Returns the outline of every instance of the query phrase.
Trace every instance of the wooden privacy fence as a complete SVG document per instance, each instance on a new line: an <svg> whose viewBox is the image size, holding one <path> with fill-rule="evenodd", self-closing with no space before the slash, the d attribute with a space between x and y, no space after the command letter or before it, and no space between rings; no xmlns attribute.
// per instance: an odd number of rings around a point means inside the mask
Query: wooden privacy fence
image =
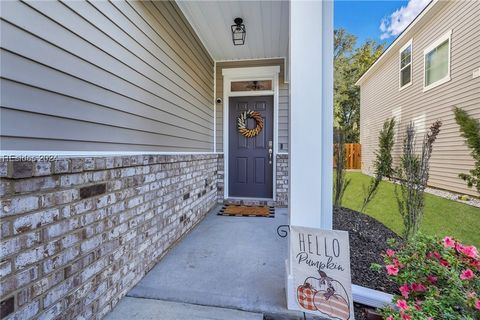
<svg viewBox="0 0 480 320"><path fill-rule="evenodd" d="M346 159L345 164L345 168L348 169L361 169L361 144L355 143L346 143L345 146ZM334 159L333 164L334 168L336 167L335 162L336 164L335 157L335 152L334 155ZM335 144L334 147L336 146Z"/></svg>

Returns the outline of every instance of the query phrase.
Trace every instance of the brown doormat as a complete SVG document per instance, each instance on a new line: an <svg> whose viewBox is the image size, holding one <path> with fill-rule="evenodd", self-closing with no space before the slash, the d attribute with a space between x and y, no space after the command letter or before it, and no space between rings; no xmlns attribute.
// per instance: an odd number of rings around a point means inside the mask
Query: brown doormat
<svg viewBox="0 0 480 320"><path fill-rule="evenodd" d="M218 215L226 216L255 217L267 217L274 218L274 207L262 206L255 206L233 205L224 205L220 211L219 211Z"/></svg>

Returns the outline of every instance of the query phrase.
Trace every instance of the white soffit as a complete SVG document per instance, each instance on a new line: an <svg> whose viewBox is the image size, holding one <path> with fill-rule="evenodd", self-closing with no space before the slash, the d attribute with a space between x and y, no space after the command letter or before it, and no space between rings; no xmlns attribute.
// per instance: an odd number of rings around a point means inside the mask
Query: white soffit
<svg viewBox="0 0 480 320"><path fill-rule="evenodd" d="M286 57L288 53L289 13L289 1L213 1L177 0L178 5L215 61L230 60L257 59L279 57ZM246 29L246 40L244 45L234 46L232 41L231 26L235 17L243 18Z"/></svg>

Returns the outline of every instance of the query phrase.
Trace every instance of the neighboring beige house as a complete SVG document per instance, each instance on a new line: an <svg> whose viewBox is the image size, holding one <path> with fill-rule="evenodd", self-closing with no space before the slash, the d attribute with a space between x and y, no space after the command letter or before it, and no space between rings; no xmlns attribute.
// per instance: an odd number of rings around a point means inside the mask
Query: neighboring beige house
<svg viewBox="0 0 480 320"><path fill-rule="evenodd" d="M441 120L443 124L440 135L435 143L431 160L429 186L444 189L464 194L478 195L474 189L468 188L465 182L458 178L458 174L470 170L474 163L469 150L461 136L452 111L453 106L462 108L475 118L480 119L480 1L432 1L427 7L392 44L357 82L360 87L361 97L360 141L362 145L362 171L369 174L373 173L373 163L378 142L378 134L385 120L390 117L395 117L398 123L396 139L393 153L396 166L401 155L404 131L407 124L413 120L419 134L417 141L423 136L423 132L436 120Z"/></svg>

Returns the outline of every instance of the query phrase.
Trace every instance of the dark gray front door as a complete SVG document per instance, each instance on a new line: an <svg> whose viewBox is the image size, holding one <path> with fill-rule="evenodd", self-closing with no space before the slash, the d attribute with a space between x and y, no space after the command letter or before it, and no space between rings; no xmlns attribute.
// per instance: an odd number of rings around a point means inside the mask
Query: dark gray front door
<svg viewBox="0 0 480 320"><path fill-rule="evenodd" d="M229 103L229 196L236 197L273 198L273 152L271 159L269 153L269 148L273 149L273 96L256 96L254 97L231 97ZM237 124L237 119L240 113L248 110L257 111L261 113L264 121L264 129L256 136L251 138L247 138L238 133ZM247 119L247 128L254 128L256 124L254 119Z"/></svg>

